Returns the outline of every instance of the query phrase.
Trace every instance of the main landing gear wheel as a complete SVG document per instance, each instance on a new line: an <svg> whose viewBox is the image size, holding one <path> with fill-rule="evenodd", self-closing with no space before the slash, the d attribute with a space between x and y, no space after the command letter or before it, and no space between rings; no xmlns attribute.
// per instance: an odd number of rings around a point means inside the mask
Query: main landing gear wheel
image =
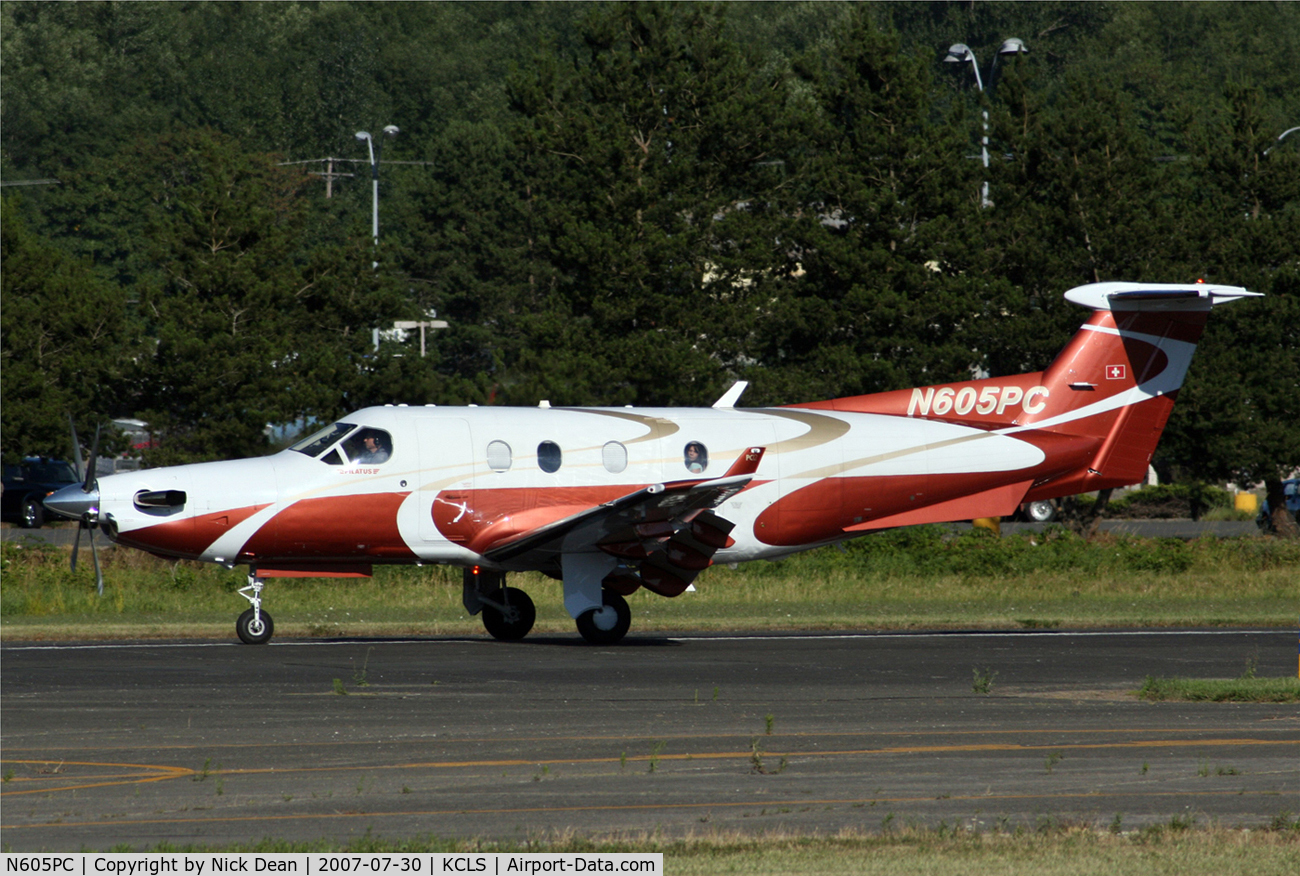
<svg viewBox="0 0 1300 876"><path fill-rule="evenodd" d="M631 622L631 612L624 598L611 590L605 589L602 592L603 609L591 609L581 614L576 620L577 629L584 639L591 644L602 645L614 644L622 639L629 630Z"/></svg>
<svg viewBox="0 0 1300 876"><path fill-rule="evenodd" d="M534 603L526 593L518 588L504 587L492 594L490 599L501 607L485 603L482 610L482 621L487 632L496 639L502 641L518 641L524 638L534 625L536 614Z"/></svg>
<svg viewBox="0 0 1300 876"><path fill-rule="evenodd" d="M1043 500L1039 500L1027 504L1024 509L1024 515L1029 522L1040 523L1045 523L1050 522L1056 517L1056 508L1051 501Z"/></svg>
<svg viewBox="0 0 1300 876"><path fill-rule="evenodd" d="M273 636L273 621L269 613L262 611L258 612L250 608L240 615L236 624L236 631L239 638L246 644L254 645L267 643Z"/></svg>

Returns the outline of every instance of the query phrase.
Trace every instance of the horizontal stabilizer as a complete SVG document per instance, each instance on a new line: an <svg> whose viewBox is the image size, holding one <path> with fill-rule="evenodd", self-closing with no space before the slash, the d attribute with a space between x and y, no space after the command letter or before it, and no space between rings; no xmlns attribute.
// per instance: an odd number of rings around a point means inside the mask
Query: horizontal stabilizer
<svg viewBox="0 0 1300 876"><path fill-rule="evenodd" d="M1179 311L1209 310L1214 306L1249 297L1262 297L1262 293L1251 292L1241 287L1199 283L1183 284L1162 284L1123 282L1101 282L1074 288L1065 293L1065 298L1074 303L1095 310L1122 311L1151 311L1156 310Z"/></svg>

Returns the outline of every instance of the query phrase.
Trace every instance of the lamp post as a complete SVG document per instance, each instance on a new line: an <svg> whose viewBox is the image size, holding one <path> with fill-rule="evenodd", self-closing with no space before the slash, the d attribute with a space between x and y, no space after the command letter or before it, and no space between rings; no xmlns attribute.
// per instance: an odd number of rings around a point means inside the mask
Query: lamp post
<svg viewBox="0 0 1300 876"><path fill-rule="evenodd" d="M372 234L374 245L377 250L379 234L379 175L378 160L382 146L382 142L378 148L371 134L365 131L360 131L355 133L356 139L366 141L368 147L369 159L372 171ZM388 136L394 136L399 133L399 127L390 124L383 128L383 133ZM374 261L371 265L377 269L378 262Z"/></svg>
<svg viewBox="0 0 1300 876"><path fill-rule="evenodd" d="M1267 155L1289 135L1297 131L1300 131L1300 126L1296 126L1288 129L1281 134L1276 139L1276 144L1265 150L1263 154Z"/></svg>
<svg viewBox="0 0 1300 876"><path fill-rule="evenodd" d="M947 63L964 64L968 62L974 72L979 92L984 93L984 86L974 52L965 44L959 43L951 45L944 60ZM1008 37L1002 44L993 60L990 72L990 91L992 87L992 82L998 56L1025 53L1029 52L1021 39ZM988 147L988 136L989 118L987 109L983 110L982 162L985 169L989 168ZM986 173L982 188L981 207L986 208L992 205L989 199L989 186Z"/></svg>

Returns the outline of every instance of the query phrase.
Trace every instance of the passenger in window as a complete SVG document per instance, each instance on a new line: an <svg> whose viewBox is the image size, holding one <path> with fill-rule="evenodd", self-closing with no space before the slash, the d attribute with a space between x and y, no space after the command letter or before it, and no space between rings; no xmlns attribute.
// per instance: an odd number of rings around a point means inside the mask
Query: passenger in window
<svg viewBox="0 0 1300 876"><path fill-rule="evenodd" d="M697 441L692 441L686 445L684 453L684 463L688 471L692 473L702 473L708 466L707 452L703 444Z"/></svg>
<svg viewBox="0 0 1300 876"><path fill-rule="evenodd" d="M362 438L364 449L357 459L358 464L377 464L385 462L390 458L390 450L387 445L383 433L372 430L366 432Z"/></svg>

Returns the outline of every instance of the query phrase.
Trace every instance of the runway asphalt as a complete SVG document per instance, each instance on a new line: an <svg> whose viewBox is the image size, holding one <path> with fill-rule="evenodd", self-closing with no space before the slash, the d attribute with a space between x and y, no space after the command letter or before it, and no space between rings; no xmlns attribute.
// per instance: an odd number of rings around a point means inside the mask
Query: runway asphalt
<svg viewBox="0 0 1300 876"><path fill-rule="evenodd" d="M11 851L65 851L245 843L267 838L300 841L427 836L516 840L579 836L869 832L912 824L994 828L1069 822L1131 829L1155 823L1258 825L1300 810L1300 709L1293 705L1146 703L1129 695L1148 674L1235 678L1252 662L1260 676L1296 672L1295 632L1222 630L721 636L632 635L617 647L589 647L574 636L540 637L513 645L478 639L291 641L256 647L223 642L18 644L0 649L0 727L4 780L0 795L0 841ZM988 694L973 690L977 674L992 681Z"/></svg>

